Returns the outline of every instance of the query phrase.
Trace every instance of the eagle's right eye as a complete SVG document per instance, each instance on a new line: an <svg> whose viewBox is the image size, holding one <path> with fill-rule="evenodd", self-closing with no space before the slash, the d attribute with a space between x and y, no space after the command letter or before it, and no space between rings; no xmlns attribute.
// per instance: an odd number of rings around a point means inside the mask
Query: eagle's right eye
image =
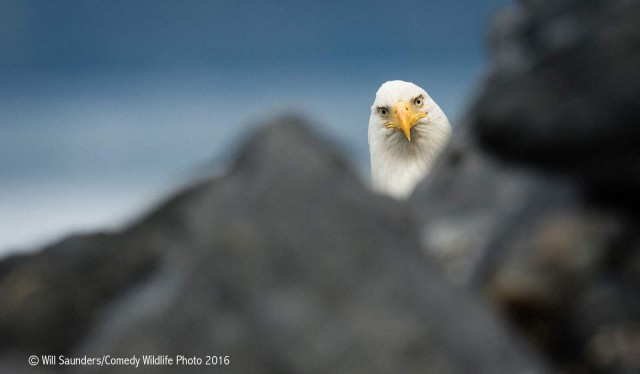
<svg viewBox="0 0 640 374"><path fill-rule="evenodd" d="M379 107L378 109L378 113L383 117L385 117L387 116L389 112L387 108L383 107Z"/></svg>

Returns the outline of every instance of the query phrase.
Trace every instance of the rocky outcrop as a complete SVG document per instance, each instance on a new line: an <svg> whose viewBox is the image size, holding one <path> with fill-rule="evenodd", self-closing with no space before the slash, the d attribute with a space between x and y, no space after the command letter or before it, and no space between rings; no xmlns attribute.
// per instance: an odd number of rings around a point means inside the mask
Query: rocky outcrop
<svg viewBox="0 0 640 374"><path fill-rule="evenodd" d="M483 91L474 104L470 116L476 136L483 146L507 157L569 173L588 179L591 192L605 198L612 198L613 191L623 204L639 208L640 160L638 121L640 117L640 73L638 69L640 58L640 2L631 0L565 1L523 1L523 7L504 12L497 20L493 32L493 69Z"/></svg>
<svg viewBox="0 0 640 374"><path fill-rule="evenodd" d="M460 147L460 140L456 139L426 183L422 185L413 198L413 206L422 220L422 237L426 254L440 263L451 283L482 292L500 306L527 338L554 359L559 368L567 372L635 372L638 363L640 301L638 257L640 252L637 220L616 208L591 200L585 191L586 187L577 180L545 171L518 166L472 147Z"/></svg>
<svg viewBox="0 0 640 374"><path fill-rule="evenodd" d="M498 16L492 36L494 60L492 70L453 141L430 176L417 191L412 202L422 221L422 235L425 251L442 265L450 281L481 291L503 308L523 334L551 358L562 372L578 373L591 372L631 373L640 371L640 225L639 219L640 137L640 47L640 1L575 1L523 1L521 6Z"/></svg>
<svg viewBox="0 0 640 374"><path fill-rule="evenodd" d="M386 198L374 196L355 176L332 147L309 132L297 119L287 119L260 131L243 145L228 175L205 181L183 192L123 232L71 238L35 254L5 259L0 270L0 306L1 362L5 369L15 372L32 372L25 362L30 354L63 354L72 357L95 356L130 357L134 355L229 356L231 365L216 369L226 372L285 372L492 373L545 372L545 362L511 333L492 308L479 299L450 287L422 254L415 222L404 206ZM76 371L112 372L126 367L75 367ZM176 366L144 367L150 371L175 372ZM209 372L209 366L190 368ZM69 371L60 366L47 369Z"/></svg>

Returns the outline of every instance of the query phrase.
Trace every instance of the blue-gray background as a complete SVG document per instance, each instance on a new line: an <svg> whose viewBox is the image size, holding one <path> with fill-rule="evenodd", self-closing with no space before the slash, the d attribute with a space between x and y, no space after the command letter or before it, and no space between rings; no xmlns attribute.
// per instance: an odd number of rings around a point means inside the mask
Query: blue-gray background
<svg viewBox="0 0 640 374"><path fill-rule="evenodd" d="M253 126L284 112L295 111L313 119L318 129L337 142L366 179L368 162L366 133L370 107L377 87L389 79L410 80L426 89L455 123L471 96L487 63L487 28L495 11L510 4L509 0L362 1L358 2L233 0L213 1L0 0L0 253L35 246L77 231L118 227L185 182L204 164L224 169L224 158Z"/></svg>

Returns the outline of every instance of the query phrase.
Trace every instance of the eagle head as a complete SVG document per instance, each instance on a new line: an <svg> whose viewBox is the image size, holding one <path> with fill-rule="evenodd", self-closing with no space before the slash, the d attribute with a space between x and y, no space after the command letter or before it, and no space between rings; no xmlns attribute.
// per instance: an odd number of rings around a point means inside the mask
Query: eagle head
<svg viewBox="0 0 640 374"><path fill-rule="evenodd" d="M377 91L375 100L371 108L368 135L371 158L372 183L374 190L401 199L408 197L416 186L429 172L436 158L447 144L451 134L451 127L445 114L425 90L412 83L397 80L384 83Z"/></svg>

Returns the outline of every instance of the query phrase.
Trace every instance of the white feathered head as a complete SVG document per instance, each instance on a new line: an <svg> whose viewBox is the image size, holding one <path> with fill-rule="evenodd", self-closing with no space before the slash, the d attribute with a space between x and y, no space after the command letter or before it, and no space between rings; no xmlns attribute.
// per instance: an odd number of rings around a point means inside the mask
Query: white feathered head
<svg viewBox="0 0 640 374"><path fill-rule="evenodd" d="M410 195L417 183L426 176L437 156L446 145L451 135L451 127L445 114L423 89L412 83L397 80L384 83L377 91L375 101L371 108L368 135L371 157L372 179L374 190L402 199Z"/></svg>

